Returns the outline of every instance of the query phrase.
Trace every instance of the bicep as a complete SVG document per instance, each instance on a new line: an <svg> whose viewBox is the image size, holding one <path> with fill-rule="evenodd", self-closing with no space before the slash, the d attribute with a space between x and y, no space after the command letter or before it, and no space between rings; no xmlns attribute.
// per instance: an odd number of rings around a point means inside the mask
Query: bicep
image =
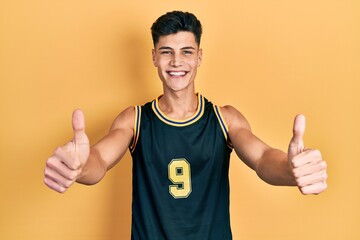
<svg viewBox="0 0 360 240"><path fill-rule="evenodd" d="M234 130L229 132L230 138L234 147L235 151L238 156L243 162L254 170L256 170L256 167L259 162L264 154L270 147L267 145L253 134L250 129L232 129Z"/></svg>
<svg viewBox="0 0 360 240"><path fill-rule="evenodd" d="M91 150L97 152L97 154L105 164L107 169L108 170L114 166L125 154L132 140L133 136L133 129L134 119L135 115L133 106L125 110L117 117L113 123L109 133L105 136L97 143L91 147Z"/></svg>
<svg viewBox="0 0 360 240"><path fill-rule="evenodd" d="M224 115L228 125L229 136L232 143L235 151L238 157L247 165L254 170L256 170L256 167L263 155L270 147L252 133L252 131L248 122L242 114L237 110L230 106L226 106L228 107L223 107L223 115Z"/></svg>

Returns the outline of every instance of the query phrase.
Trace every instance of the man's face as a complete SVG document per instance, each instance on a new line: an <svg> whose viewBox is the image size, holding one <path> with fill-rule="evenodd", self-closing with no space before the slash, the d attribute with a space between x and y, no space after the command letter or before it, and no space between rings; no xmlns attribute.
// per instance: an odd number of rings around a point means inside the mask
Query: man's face
<svg viewBox="0 0 360 240"><path fill-rule="evenodd" d="M190 88L194 89L194 80L196 76L197 70L201 63L202 57L202 52L195 40L194 33L183 31L175 34L172 34L160 37L158 42L152 52L154 66L157 67L159 76L164 85L164 92L168 90L178 91Z"/></svg>

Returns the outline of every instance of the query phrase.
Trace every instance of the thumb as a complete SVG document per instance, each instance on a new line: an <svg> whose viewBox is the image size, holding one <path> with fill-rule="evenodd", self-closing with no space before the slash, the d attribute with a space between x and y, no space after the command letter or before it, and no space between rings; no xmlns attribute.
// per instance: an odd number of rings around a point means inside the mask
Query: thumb
<svg viewBox="0 0 360 240"><path fill-rule="evenodd" d="M290 160L296 155L300 153L304 150L304 145L303 138L305 131L306 120L304 115L300 114L296 116L294 120L293 131L293 136L290 142L288 152L288 157Z"/></svg>
<svg viewBox="0 0 360 240"><path fill-rule="evenodd" d="M85 125L84 114L82 110L80 109L75 109L72 115L72 123L74 134L74 140L75 146L84 142L85 140L84 138L85 134Z"/></svg>

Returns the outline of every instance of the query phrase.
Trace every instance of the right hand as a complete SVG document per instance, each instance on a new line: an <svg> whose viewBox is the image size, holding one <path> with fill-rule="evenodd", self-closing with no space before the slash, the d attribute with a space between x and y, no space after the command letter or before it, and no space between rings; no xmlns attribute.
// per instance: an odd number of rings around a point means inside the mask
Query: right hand
<svg viewBox="0 0 360 240"><path fill-rule="evenodd" d="M47 159L46 164L44 175L44 183L50 188L60 193L64 193L77 179L81 174L83 168L87 161L89 157L90 149L89 139L85 133L85 125L84 114L80 109L76 109L73 113L72 118L72 123L74 134L73 140L60 147L56 148L52 156Z"/></svg>
<svg viewBox="0 0 360 240"><path fill-rule="evenodd" d="M327 189L327 185L326 181L327 177L327 167L326 163L322 158L321 151L313 149L308 149L304 147L303 137L305 132L305 115L297 115L294 122L293 131L293 137L290 142L289 146L288 155L288 159L292 167L292 171L297 185L302 194L319 194Z"/></svg>

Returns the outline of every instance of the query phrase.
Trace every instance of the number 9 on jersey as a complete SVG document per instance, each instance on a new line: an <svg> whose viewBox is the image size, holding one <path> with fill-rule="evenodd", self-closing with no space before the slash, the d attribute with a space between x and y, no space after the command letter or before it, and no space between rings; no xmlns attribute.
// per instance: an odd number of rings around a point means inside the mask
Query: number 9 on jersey
<svg viewBox="0 0 360 240"><path fill-rule="evenodd" d="M168 168L168 176L171 181L174 184L169 186L169 192L173 197L177 199L180 198L187 198L190 194L192 190L191 183L191 179L190 164L186 161L187 160L183 158L181 159L174 159L169 163Z"/></svg>

